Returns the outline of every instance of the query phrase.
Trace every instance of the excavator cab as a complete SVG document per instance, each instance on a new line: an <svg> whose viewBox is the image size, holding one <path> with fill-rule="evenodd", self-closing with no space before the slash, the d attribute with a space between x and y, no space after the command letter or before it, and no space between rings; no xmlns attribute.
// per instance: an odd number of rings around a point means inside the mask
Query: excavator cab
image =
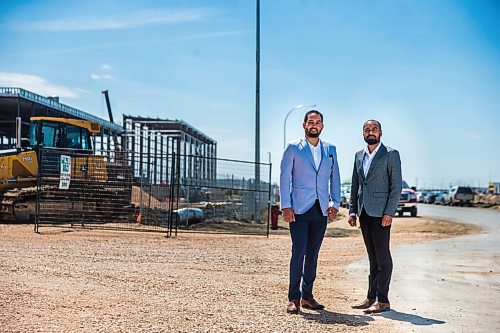
<svg viewBox="0 0 500 333"><path fill-rule="evenodd" d="M81 120L49 117L32 117L30 131L30 146L36 147L40 144L48 148L64 148L73 150L92 151L92 136L100 132L100 127L98 123L90 122Z"/></svg>
<svg viewBox="0 0 500 333"><path fill-rule="evenodd" d="M100 125L95 122L75 119L51 117L30 117L31 122L29 136L29 145L22 140L21 148L7 150L0 153L0 213L1 211L1 194L7 189L31 186L36 183L38 172L39 157L37 153L38 147L62 149L58 152L50 153L45 158L59 160L59 155L65 151L72 151L85 156L93 154L92 136L100 132ZM104 164L102 157L94 157L90 159L92 165ZM55 162L51 164L54 169L54 172L58 172L59 165ZM75 158L74 163L79 162L79 158ZM106 176L98 175L99 179ZM82 177L87 175L76 175Z"/></svg>
<svg viewBox="0 0 500 333"><path fill-rule="evenodd" d="M37 187L37 178L39 174L40 151L39 147L46 148L56 148L44 153L43 158L46 163L44 171L46 175L58 176L60 171L60 165L59 161L61 154L72 153L71 166L71 177L72 181L90 180L99 181L107 180L106 162L103 156L97 156L93 154L92 137L101 132L99 123L85 120L51 117L30 117L29 143L20 138L20 128L17 137L21 145L15 149L10 149L0 153L0 221L32 221L35 214Z"/></svg>

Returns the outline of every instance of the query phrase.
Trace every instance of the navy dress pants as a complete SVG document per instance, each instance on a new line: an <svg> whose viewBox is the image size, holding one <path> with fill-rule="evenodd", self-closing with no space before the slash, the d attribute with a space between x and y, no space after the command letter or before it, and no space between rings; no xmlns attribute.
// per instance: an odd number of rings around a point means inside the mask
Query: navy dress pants
<svg viewBox="0 0 500 333"><path fill-rule="evenodd" d="M318 255L326 229L327 223L327 217L323 215L318 201L308 210L302 214L295 214L295 221L290 223L290 233L292 241L292 253L290 263L290 268L288 300L300 300L300 298L308 299L312 297L313 284L316 277ZM302 293L300 288L302 283Z"/></svg>

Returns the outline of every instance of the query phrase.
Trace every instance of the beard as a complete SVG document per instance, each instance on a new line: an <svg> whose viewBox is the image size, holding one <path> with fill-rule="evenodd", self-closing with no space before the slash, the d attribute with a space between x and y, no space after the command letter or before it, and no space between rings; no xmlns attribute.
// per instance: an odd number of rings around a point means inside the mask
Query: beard
<svg viewBox="0 0 500 333"><path fill-rule="evenodd" d="M369 145L373 145L378 143L380 142L380 138L378 138L374 136L369 136L364 138L365 142Z"/></svg>
<svg viewBox="0 0 500 333"><path fill-rule="evenodd" d="M321 132L322 131L318 130L315 132L307 131L306 129L306 136L313 138L318 138L320 136Z"/></svg>

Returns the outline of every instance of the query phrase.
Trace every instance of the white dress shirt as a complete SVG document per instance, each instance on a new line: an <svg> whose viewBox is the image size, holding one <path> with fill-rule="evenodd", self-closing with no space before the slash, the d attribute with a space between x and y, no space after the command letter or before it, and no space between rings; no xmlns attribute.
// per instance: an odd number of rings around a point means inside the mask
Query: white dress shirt
<svg viewBox="0 0 500 333"><path fill-rule="evenodd" d="M313 145L306 139L311 150L313 157L316 169L317 171L319 168L319 166L321 162L321 145L319 140L316 146Z"/></svg>
<svg viewBox="0 0 500 333"><path fill-rule="evenodd" d="M366 178L367 175L373 159L378 151L380 147L380 141L378 145L370 155L370 153L367 146L366 148L365 146L364 152L365 152L363 160L363 170L365 178Z"/></svg>

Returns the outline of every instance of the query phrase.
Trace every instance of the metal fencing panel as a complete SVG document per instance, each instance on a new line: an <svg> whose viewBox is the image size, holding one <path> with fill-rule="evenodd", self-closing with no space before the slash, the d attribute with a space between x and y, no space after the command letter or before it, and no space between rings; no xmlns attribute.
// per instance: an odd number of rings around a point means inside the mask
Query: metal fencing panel
<svg viewBox="0 0 500 333"><path fill-rule="evenodd" d="M36 229L40 226L56 225L90 227L95 227L158 231L168 232L173 223L173 214L166 213L155 223L143 224L141 220L141 211L139 206L134 204L134 194L138 187L134 182L132 170L128 162L124 159L111 155L97 155L89 153L70 151L62 149L40 149L39 155L39 173L37 185L36 216Z"/></svg>
<svg viewBox="0 0 500 333"><path fill-rule="evenodd" d="M223 232L243 234L269 234L269 211L271 168L270 164L257 164L249 162L225 159L214 159L189 155L181 156L181 170L191 170L183 173L179 179L179 209L191 210L191 214L186 213L187 217L182 217L179 221L179 230L188 231L213 232ZM214 170L210 177L203 177L204 173L200 171L207 165L214 165ZM259 173L261 181L255 182L255 172ZM183 168L182 163L190 164L191 168ZM198 217L190 218L197 211Z"/></svg>
<svg viewBox="0 0 500 333"><path fill-rule="evenodd" d="M271 165L190 155L164 154L101 152L97 155L93 153L44 148L39 151L39 173L37 185L35 231L41 226L63 226L155 231L165 232L169 236L182 232L221 232L243 234L269 234L269 209ZM257 184L254 177L258 171L261 181Z"/></svg>

